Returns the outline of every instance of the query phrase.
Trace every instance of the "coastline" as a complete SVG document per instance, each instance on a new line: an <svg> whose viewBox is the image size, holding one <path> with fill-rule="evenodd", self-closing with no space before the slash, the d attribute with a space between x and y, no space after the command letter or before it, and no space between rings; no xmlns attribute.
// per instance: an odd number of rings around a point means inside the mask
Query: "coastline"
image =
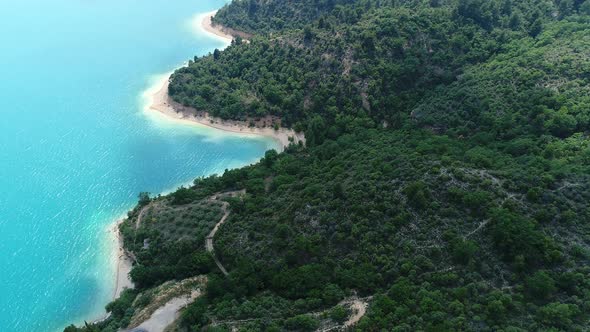
<svg viewBox="0 0 590 332"><path fill-rule="evenodd" d="M123 239L119 230L119 225L126 220L123 218L114 223L108 230L107 233L112 233L114 246L114 254L117 256L114 258L115 270L115 283L111 300L113 301L117 299L126 288L134 289L134 285L129 275L133 265L133 260L124 247ZM221 29L213 27L212 22L212 16L214 16L217 10L199 15L199 19L201 23L201 28L206 31L217 36L225 39L229 41L233 40L232 36L226 33ZM108 312L106 315L94 322L99 322L109 317ZM166 76L169 77L172 73Z"/></svg>
<svg viewBox="0 0 590 332"><path fill-rule="evenodd" d="M203 30L211 34L215 35L224 39L230 43L233 39L233 35L228 31L221 27L213 25L212 18L219 11L217 10L206 13L196 16L193 20L193 27Z"/></svg>
<svg viewBox="0 0 590 332"><path fill-rule="evenodd" d="M193 26L197 27L201 30L217 36L222 38L230 42L232 41L234 37L238 36L246 40L251 39L253 35L245 32L236 30L219 25L214 24L212 21L213 16L219 11L215 10L213 11L196 16L193 20Z"/></svg>
<svg viewBox="0 0 590 332"><path fill-rule="evenodd" d="M117 266L115 275L116 279L115 286L113 292L113 300L117 299L125 289L129 288L130 289L134 288L134 285L132 281L129 276L133 264L133 260L124 248L123 243L123 239L119 230L119 225L126 220L122 219L117 221L110 231L112 231L115 237L115 240L117 244L116 258Z"/></svg>
<svg viewBox="0 0 590 332"><path fill-rule="evenodd" d="M227 121L209 116L208 112L200 112L194 109L183 106L173 101L168 94L169 79L173 72L169 72L157 81L155 85L144 92L144 97L148 98L149 102L145 110L163 115L169 120L181 123L199 126L204 126L228 132L244 135L255 135L268 137L274 139L279 145L281 151L291 143L305 143L304 133L297 133L290 129L282 128L275 130L271 127L265 127L259 126L249 127L248 123L239 121ZM133 260L123 246L123 240L118 227L126 219L120 219L110 226L107 232L112 234L112 241L114 245L114 262L116 266L115 273L115 284L111 300L116 300L126 288L135 288L129 276L133 264ZM251 35L214 25L211 20L217 10L196 16L195 20L198 20L200 30L223 39L229 42L237 35L249 39ZM97 323L110 317L108 313L93 322Z"/></svg>
<svg viewBox="0 0 590 332"><path fill-rule="evenodd" d="M135 287L129 275L133 266L133 260L124 248L123 239L119 230L120 224L124 222L126 218L122 218L109 226L106 231L111 239L112 245L112 260L115 266L114 274L115 282L112 294L110 298L113 301L120 297L121 293L126 289L132 289ZM109 318L110 314L109 312L103 314L99 317L94 319L91 323L99 323Z"/></svg>

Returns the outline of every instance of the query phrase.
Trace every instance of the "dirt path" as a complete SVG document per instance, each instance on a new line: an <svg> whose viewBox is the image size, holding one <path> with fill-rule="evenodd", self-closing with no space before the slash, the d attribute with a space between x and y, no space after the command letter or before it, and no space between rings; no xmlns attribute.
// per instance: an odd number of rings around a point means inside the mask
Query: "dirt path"
<svg viewBox="0 0 590 332"><path fill-rule="evenodd" d="M162 332L170 325L179 318L181 309L182 309L192 302L201 295L201 291L193 291L190 296L186 296L186 295L174 298L158 309L151 315L149 319L145 321L137 327L126 331L129 332Z"/></svg>
<svg viewBox="0 0 590 332"><path fill-rule="evenodd" d="M339 306L346 306L352 311L347 321L342 325L335 325L317 330L316 332L326 332L341 331L345 331L349 329L358 323L364 316L368 307L369 303L372 299L372 296L361 298L354 296L338 303Z"/></svg>
<svg viewBox="0 0 590 332"><path fill-rule="evenodd" d="M351 311L349 318L344 324L340 324L336 323L332 325L317 329L316 332L323 332L346 331L358 323L365 315L370 302L373 297L371 296L363 298L358 298L356 295L354 296L343 300L338 303L338 306L348 307ZM210 325L211 327L224 326L232 331L237 330L240 325L252 321L258 320L260 318L249 318L251 319L217 321L213 320ZM326 317L330 309L328 309L321 311L308 313L306 314L317 318ZM270 321L277 320L271 318Z"/></svg>
<svg viewBox="0 0 590 332"><path fill-rule="evenodd" d="M135 228L136 230L140 228L139 227L146 212L153 206L155 202L151 202L145 206L141 209L139 213L136 221Z"/></svg>
<svg viewBox="0 0 590 332"><path fill-rule="evenodd" d="M214 246L213 239L219 228L227 219L230 214L229 207L229 203L222 201L222 207L223 215L219 222L213 228L206 238L205 245L207 251L211 253L213 257L216 264L225 276L229 274L228 273L215 254L214 250ZM236 191L223 193L214 195L208 201L219 201L220 198L230 197L234 197L239 196L245 194L245 190Z"/></svg>
<svg viewBox="0 0 590 332"><path fill-rule="evenodd" d="M343 327L346 329L346 328L354 326L366 313L366 310L368 306L368 302L365 301L361 299L353 299L350 306L352 313L348 320L345 322Z"/></svg>
<svg viewBox="0 0 590 332"><path fill-rule="evenodd" d="M150 318L135 328L124 332L162 332L179 318L181 310L201 295L201 291L193 291L190 296L184 296L173 298L164 305L156 310L150 317ZM219 228L227 219L230 214L228 202L220 201L220 199L228 197L236 197L245 194L245 190L222 193L211 196L208 200L212 202L221 202L222 206L223 215L219 222L214 227L206 238L205 246L207 251L211 253L217 265L224 275L228 275L227 271L215 255L214 248L213 239ZM152 207L154 203L150 203L141 209L138 215L135 226L137 230L142 222L142 220L148 210Z"/></svg>
<svg viewBox="0 0 590 332"><path fill-rule="evenodd" d="M153 207L156 203L155 201L152 201L141 209L138 215L135 225L135 232L136 234L140 226L143 218L148 210ZM132 262L138 262L136 255L132 252L123 248L121 241L121 247L125 254L131 261Z"/></svg>

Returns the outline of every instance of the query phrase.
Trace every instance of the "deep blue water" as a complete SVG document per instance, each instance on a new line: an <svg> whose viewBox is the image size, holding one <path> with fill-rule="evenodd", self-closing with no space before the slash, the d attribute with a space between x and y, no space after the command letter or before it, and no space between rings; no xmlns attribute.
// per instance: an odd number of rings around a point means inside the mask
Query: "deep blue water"
<svg viewBox="0 0 590 332"><path fill-rule="evenodd" d="M0 4L0 332L57 331L69 323L100 317L112 295L115 269L112 260L112 238L106 231L111 223L135 204L139 191L159 193L189 182L195 178L253 162L276 144L267 139L221 134L214 130L170 123L156 116L149 116L142 109L142 91L148 88L154 76L174 69L193 56L205 54L225 45L223 41L192 29L190 22L194 15L221 7L225 0L2 0Z"/></svg>

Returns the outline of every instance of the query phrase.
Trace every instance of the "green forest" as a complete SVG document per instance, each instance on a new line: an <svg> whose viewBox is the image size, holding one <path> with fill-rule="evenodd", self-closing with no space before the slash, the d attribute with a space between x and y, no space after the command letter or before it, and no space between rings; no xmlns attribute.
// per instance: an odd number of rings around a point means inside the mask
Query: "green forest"
<svg viewBox="0 0 590 332"><path fill-rule="evenodd" d="M167 196L150 197L144 194L121 228L126 248L139 258L130 276L138 286L107 307L111 318L93 325L70 327L65 331L116 331L127 326L149 291L167 282L206 275L205 294L185 309L172 331L313 331L332 325L351 331L582 331L590 330L590 61L590 0L235 0L220 10L213 22L254 35L248 42L237 37L227 49L196 58L174 73L168 92L175 101L221 118L246 121L270 115L281 118L281 125L306 133L306 146L293 144L283 152L270 151L255 165L196 180L191 188L182 188ZM215 236L215 254L230 274L222 274L203 245L204 237L221 214L220 203L211 201L212 194L245 190L243 195L225 198L231 214ZM350 313L344 303L354 297L368 303L366 314L353 326L343 326ZM144 206L158 206L152 225L133 227Z"/></svg>

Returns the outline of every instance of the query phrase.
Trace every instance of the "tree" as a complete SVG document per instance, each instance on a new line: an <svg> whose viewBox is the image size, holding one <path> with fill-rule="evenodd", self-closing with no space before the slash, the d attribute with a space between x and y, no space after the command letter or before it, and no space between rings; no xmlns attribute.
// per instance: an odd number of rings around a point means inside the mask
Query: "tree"
<svg viewBox="0 0 590 332"><path fill-rule="evenodd" d="M492 216L491 229L494 242L499 251L506 261L514 262L517 255L524 255L527 265L537 265L542 263L546 259L546 254L551 244L550 240L546 238L543 234L536 229L536 225L528 218L515 214L505 209L496 209L491 212Z"/></svg>
<svg viewBox="0 0 590 332"><path fill-rule="evenodd" d="M427 208L430 196L430 193L425 183L420 181L418 182L414 182L408 185L403 191L405 195L406 195L410 205L414 206L416 208L422 209Z"/></svg>
<svg viewBox="0 0 590 332"><path fill-rule="evenodd" d="M486 309L488 314L493 320L498 321L502 320L504 317L506 313L506 309L502 301L498 300L493 300L488 304Z"/></svg>
<svg viewBox="0 0 590 332"><path fill-rule="evenodd" d="M199 328L205 325L210 321L206 313L208 302L206 297L199 297L196 301L192 303L182 312L181 317L180 324L185 327Z"/></svg>
<svg viewBox="0 0 590 332"><path fill-rule="evenodd" d="M339 323L343 323L348 318L349 314L347 309L341 306L337 306L330 310L329 315L331 319Z"/></svg>
<svg viewBox="0 0 590 332"><path fill-rule="evenodd" d="M344 296L345 295L338 285L334 284L328 284L323 290L322 294L322 298L324 302L324 304L329 305L336 303L341 300Z"/></svg>
<svg viewBox="0 0 590 332"><path fill-rule="evenodd" d="M363 48L368 55L372 57L373 56L374 56L376 46L376 40L375 42L376 36L371 32L365 32L362 37L362 44Z"/></svg>
<svg viewBox="0 0 590 332"><path fill-rule="evenodd" d="M562 18L571 15L574 9L574 1L572 0L560 0L559 3L559 16Z"/></svg>
<svg viewBox="0 0 590 332"><path fill-rule="evenodd" d="M193 190L185 187L181 187L175 192L171 194L172 198L173 198L172 203L174 205L180 205L187 204L195 200L196 198L196 192Z"/></svg>
<svg viewBox="0 0 590 332"><path fill-rule="evenodd" d="M278 154L276 150L272 149L267 151L266 152L264 157L262 160L263 163L266 167L271 168L274 164L278 157Z"/></svg>
<svg viewBox="0 0 590 332"><path fill-rule="evenodd" d="M541 19L539 18L535 20L534 20L529 29L529 35L533 37L535 37L539 35L543 29L543 24Z"/></svg>
<svg viewBox="0 0 590 332"><path fill-rule="evenodd" d="M130 289L125 289L122 293L118 299L110 303L106 307L106 311L111 313L114 317L121 318L125 315L127 311L131 306L137 294L134 290Z"/></svg>
<svg viewBox="0 0 590 332"><path fill-rule="evenodd" d="M577 124L575 117L569 114L566 108L562 108L557 112L553 112L549 113L550 117L545 123L545 128L555 136L564 138L570 135L575 131Z"/></svg>
<svg viewBox="0 0 590 332"><path fill-rule="evenodd" d="M324 120L321 116L317 115L310 120L306 133L306 138L308 145L312 146L321 144L323 142L324 138L326 125Z"/></svg>
<svg viewBox="0 0 590 332"><path fill-rule="evenodd" d="M250 0L248 4L248 15L251 17L253 17L256 13L258 9L258 5L256 1L257 0Z"/></svg>
<svg viewBox="0 0 590 332"><path fill-rule="evenodd" d="M511 29L516 30L520 29L522 22L522 20L521 16L518 12L514 12L511 16L510 18L509 25Z"/></svg>
<svg viewBox="0 0 590 332"><path fill-rule="evenodd" d="M453 242L451 247L452 249L452 254L455 261L462 264L466 264L470 262L473 258L479 249L477 244L473 241L469 240L458 239Z"/></svg>
<svg viewBox="0 0 590 332"><path fill-rule="evenodd" d="M151 202L150 193L146 192L141 192L138 197L138 205L141 207L145 206Z"/></svg>
<svg viewBox="0 0 590 332"><path fill-rule="evenodd" d="M306 25L304 28L304 40L308 42L312 40L313 38L313 31L311 26L310 25Z"/></svg>
<svg viewBox="0 0 590 332"><path fill-rule="evenodd" d="M492 20L491 13L489 12L484 4L485 2L481 0L459 0L459 4L457 8L457 11L460 16L471 19L476 23L486 29L490 29L492 26Z"/></svg>
<svg viewBox="0 0 590 332"><path fill-rule="evenodd" d="M526 279L526 289L529 295L538 300L545 300L549 298L556 290L555 281L547 272L543 271L538 271L532 276Z"/></svg>
<svg viewBox="0 0 590 332"><path fill-rule="evenodd" d="M306 331L314 331L319 327L319 323L316 319L309 315L300 315L288 319L284 322L287 329L291 330Z"/></svg>
<svg viewBox="0 0 590 332"><path fill-rule="evenodd" d="M554 302L542 307L539 311L539 317L544 324L548 326L557 327L566 330L573 325L573 318L581 313L577 305L571 304L560 303Z"/></svg>

